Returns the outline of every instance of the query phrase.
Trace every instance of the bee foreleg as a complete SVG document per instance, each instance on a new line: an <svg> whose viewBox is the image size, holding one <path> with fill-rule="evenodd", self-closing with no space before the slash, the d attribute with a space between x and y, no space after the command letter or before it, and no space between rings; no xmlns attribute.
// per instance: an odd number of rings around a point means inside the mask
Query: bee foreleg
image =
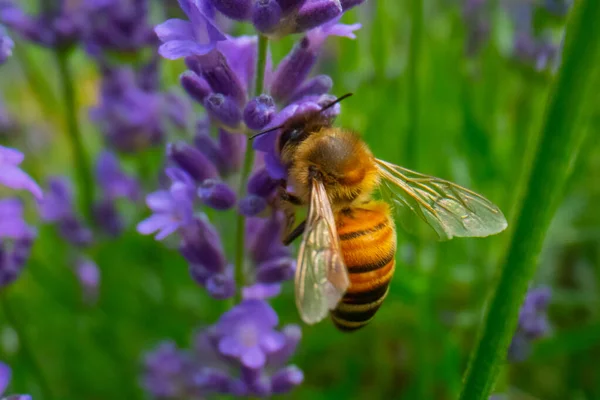
<svg viewBox="0 0 600 400"><path fill-rule="evenodd" d="M287 246L288 245L292 243L295 239L302 235L305 229L306 224L306 220L304 220L299 224L292 230L284 236L283 240L283 244Z"/></svg>

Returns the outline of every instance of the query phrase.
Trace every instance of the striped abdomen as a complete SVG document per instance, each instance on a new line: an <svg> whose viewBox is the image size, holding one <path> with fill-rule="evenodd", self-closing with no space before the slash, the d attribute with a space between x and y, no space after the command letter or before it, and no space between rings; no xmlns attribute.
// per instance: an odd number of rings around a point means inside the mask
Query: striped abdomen
<svg viewBox="0 0 600 400"><path fill-rule="evenodd" d="M343 257L349 274L350 286L335 310L331 311L331 316L338 329L345 331L357 330L367 324L373 317L387 295L390 281L393 275L395 267L396 236L394 223L390 216L389 206L385 202L372 201L358 208L353 208L339 212L336 218L336 225L341 246Z"/></svg>

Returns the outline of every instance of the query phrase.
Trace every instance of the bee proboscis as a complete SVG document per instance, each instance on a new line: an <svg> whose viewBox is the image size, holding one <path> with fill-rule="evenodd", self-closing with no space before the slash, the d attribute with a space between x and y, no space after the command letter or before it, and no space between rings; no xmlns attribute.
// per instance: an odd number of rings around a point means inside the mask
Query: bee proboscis
<svg viewBox="0 0 600 400"><path fill-rule="evenodd" d="M374 157L367 145L353 131L332 127L333 119L324 112L349 95L347 94L328 104L321 109L293 117L283 124L262 133L281 130L278 140L279 157L288 171L288 178L281 186L280 199L289 221L284 240L287 245L302 234L295 277L296 304L303 322L310 324L317 323L330 314L335 325L341 330L352 331L365 326L373 317L387 295L395 268L396 234L391 205L395 208L404 208L414 213L434 229L440 239L447 240L453 237L483 237L501 232L508 224L499 208L479 194L451 182L412 171ZM309 205L307 219L293 229L295 206ZM374 199L375 190L380 191L385 201Z"/></svg>

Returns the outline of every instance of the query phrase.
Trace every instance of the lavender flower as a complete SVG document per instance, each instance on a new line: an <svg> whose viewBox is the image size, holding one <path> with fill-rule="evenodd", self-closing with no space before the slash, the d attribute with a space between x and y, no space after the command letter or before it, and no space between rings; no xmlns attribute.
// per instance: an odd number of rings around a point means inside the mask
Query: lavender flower
<svg viewBox="0 0 600 400"><path fill-rule="evenodd" d="M292 33L301 33L320 26L341 16L344 12L361 3L365 0L234 0L210 0L216 9L231 19L243 21L251 21L259 32L275 37L280 37Z"/></svg>
<svg viewBox="0 0 600 400"><path fill-rule="evenodd" d="M28 175L19 168L24 158L23 154L17 150L6 147L0 145L0 185L3 185L13 189L22 190L27 190L33 194L36 198L41 199L42 197L42 190Z"/></svg>
<svg viewBox="0 0 600 400"><path fill-rule="evenodd" d="M189 21L185 21L180 19L171 19L157 26L155 29L156 34L163 43L159 48L159 52L164 58L171 59L175 59L195 55L205 55L214 49L217 41L226 40L226 38L217 27L212 19L210 6L202 0L180 0L179 2L182 9L188 17Z"/></svg>
<svg viewBox="0 0 600 400"><path fill-rule="evenodd" d="M59 177L53 177L48 180L48 189L43 200L38 202L40 215L45 222L56 224L62 237L70 243L78 247L85 247L91 244L93 239L93 235L90 229L83 223L81 219L74 210L72 190L67 179Z"/></svg>
<svg viewBox="0 0 600 400"><path fill-rule="evenodd" d="M5 392L9 385L12 374L11 368L6 364L0 361L0 396L4 396ZM32 400L32 397L28 395L12 395L7 397L2 397L3 399L8 400Z"/></svg>
<svg viewBox="0 0 600 400"><path fill-rule="evenodd" d="M164 135L163 104L163 99L160 94L143 90L136 81L135 73L131 68L124 67L120 68L104 68L101 90L100 103L91 110L91 119L98 124L110 147L118 151L126 153L138 152L161 143Z"/></svg>
<svg viewBox="0 0 600 400"><path fill-rule="evenodd" d="M258 300L246 300L224 314L214 326L208 327L197 334L193 349L186 351L178 349L172 342L163 342L153 351L148 353L145 357L142 385L154 397L169 399L218 395L231 395L241 397L255 396L266 397L275 394L287 393L303 381L303 373L295 366L286 364L295 351L301 335L299 327L292 325L285 326L281 331L274 330L278 323L278 317L272 308L265 302Z"/></svg>
<svg viewBox="0 0 600 400"><path fill-rule="evenodd" d="M12 50L14 46L14 42L8 35L5 28L0 24L0 64L3 64L12 54Z"/></svg>
<svg viewBox="0 0 600 400"><path fill-rule="evenodd" d="M0 21L26 39L45 47L59 49L69 48L76 44L81 38L86 18L83 8L75 3L63 0L55 2L55 6L43 12L36 16L31 16L27 14L18 6L9 1L4 2L0 4Z"/></svg>
<svg viewBox="0 0 600 400"><path fill-rule="evenodd" d="M156 240L162 240L179 229L192 223L193 219L193 199L190 194L190 188L181 182L174 182L169 190L163 190L152 193L147 196L146 201L147 205L154 213L153 215L138 224L137 229L139 233L146 235L157 232L156 236Z"/></svg>
<svg viewBox="0 0 600 400"><path fill-rule="evenodd" d="M85 37L86 47L89 53L95 56L102 56L104 52L109 51L132 53L156 43L157 39L149 22L149 0L85 0L85 6L88 17L85 29Z"/></svg>
<svg viewBox="0 0 600 400"><path fill-rule="evenodd" d="M549 287L539 287L541 288L531 289L527 294L525 300L520 310L518 327L508 351L508 357L511 361L518 362L525 360L528 356L531 350L531 342L548 334L550 329L547 317L547 308L551 298L551 291Z"/></svg>
<svg viewBox="0 0 600 400"><path fill-rule="evenodd" d="M23 217L23 205L20 200L13 198L0 199L0 287L3 287L15 281L19 276L28 259L35 235L35 230L27 225Z"/></svg>

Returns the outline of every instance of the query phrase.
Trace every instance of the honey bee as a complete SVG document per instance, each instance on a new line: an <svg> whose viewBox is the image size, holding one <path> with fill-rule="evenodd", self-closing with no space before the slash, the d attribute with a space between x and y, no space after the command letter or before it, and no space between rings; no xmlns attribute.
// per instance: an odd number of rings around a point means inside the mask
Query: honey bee
<svg viewBox="0 0 600 400"><path fill-rule="evenodd" d="M283 241L289 245L296 237L303 236L299 249L295 281L296 304L303 322L314 325L330 314L335 326L342 331L354 331L364 326L372 319L386 297L395 268L396 234L391 204L397 209L405 209L415 214L432 227L442 241L455 237L483 237L501 232L508 224L499 208L478 194L448 181L418 173L376 158L357 134L349 130L333 127L333 119L324 112L352 94L347 94L317 110L293 117L282 125L260 133L254 137L281 129L277 144L281 161L288 171L288 180L281 183L280 201L289 219ZM307 218L294 229L295 207L308 205ZM386 201L374 199L376 189Z"/></svg>

